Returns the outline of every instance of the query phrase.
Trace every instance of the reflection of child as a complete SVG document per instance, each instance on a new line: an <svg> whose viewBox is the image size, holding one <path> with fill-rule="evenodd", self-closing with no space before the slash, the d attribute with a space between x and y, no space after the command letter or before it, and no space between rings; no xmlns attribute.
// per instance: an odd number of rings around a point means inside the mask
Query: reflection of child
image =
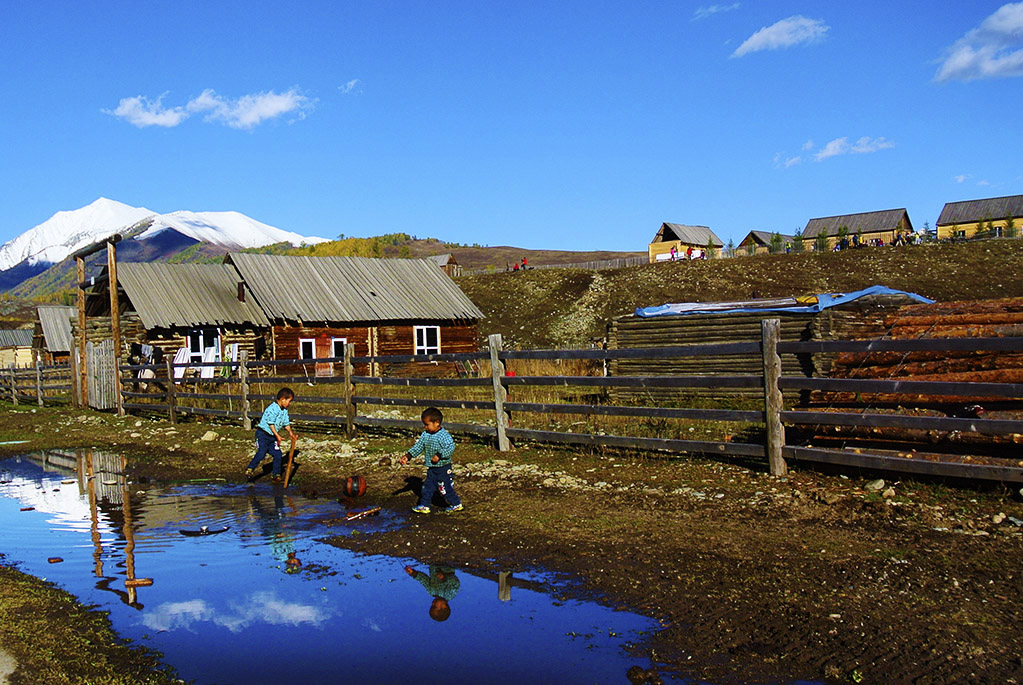
<svg viewBox="0 0 1023 685"><path fill-rule="evenodd" d="M418 504L412 510L417 513L430 513L430 504L434 493L438 489L449 505L444 511L451 512L461 511L463 506L459 497L454 489L452 479L452 458L455 448L453 438L441 425L444 416L436 407L428 407L421 415L425 430L414 445L400 460L401 465L407 464L410 458L423 455L427 471Z"/></svg>
<svg viewBox="0 0 1023 685"><path fill-rule="evenodd" d="M431 565L429 575L417 570L410 566L405 566L406 573L422 585L433 597L429 612L430 617L437 621L447 620L451 612L449 603L456 595L460 588L460 582L451 567L438 565Z"/></svg>
<svg viewBox="0 0 1023 685"><path fill-rule="evenodd" d="M294 397L294 392L290 389L285 387L278 391L276 401L267 407L258 424L256 431L256 453L246 469L246 476L251 477L267 452L270 452L273 459L272 478L276 481L281 479L282 459L281 443L282 439L277 428L286 429L288 433L293 439L295 435L291 429L288 408Z"/></svg>

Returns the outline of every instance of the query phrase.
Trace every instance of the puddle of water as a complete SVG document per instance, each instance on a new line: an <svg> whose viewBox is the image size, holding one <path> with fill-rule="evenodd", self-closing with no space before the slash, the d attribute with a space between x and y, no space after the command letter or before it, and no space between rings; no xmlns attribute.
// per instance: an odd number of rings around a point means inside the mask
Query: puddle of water
<svg viewBox="0 0 1023 685"><path fill-rule="evenodd" d="M0 524L5 532L0 549L25 572L52 580L86 603L108 610L117 633L160 651L183 678L202 683L268 682L277 678L315 682L466 682L519 683L528 679L564 683L622 683L630 666L652 667L650 662L628 657L626 647L657 627L653 620L627 612L617 612L593 602L561 601L550 597L553 579L541 576L483 578L456 567L429 567L410 559L360 555L315 541L334 533L363 534L403 524L405 515L387 512L348 523L337 501L311 499L267 485L252 486L217 483L159 486L129 483L122 475L123 456L89 451L37 453L0 461ZM221 533L187 537L181 531L198 531L203 526Z"/></svg>

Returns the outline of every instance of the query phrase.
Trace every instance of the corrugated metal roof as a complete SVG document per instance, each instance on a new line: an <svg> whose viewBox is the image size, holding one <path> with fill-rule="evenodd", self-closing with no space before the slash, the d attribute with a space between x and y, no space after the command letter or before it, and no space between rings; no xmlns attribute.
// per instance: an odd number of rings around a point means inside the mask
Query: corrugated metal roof
<svg viewBox="0 0 1023 685"><path fill-rule="evenodd" d="M150 263L118 263L118 284L124 291L147 329L229 324L252 324L256 326L269 326L269 321L247 288L244 303L238 300L239 275L233 267L223 264L171 264L154 262Z"/></svg>
<svg viewBox="0 0 1023 685"><path fill-rule="evenodd" d="M334 322L352 321L482 319L483 314L446 274L431 261L408 259L382 259L351 257L310 257L231 253L225 260L236 267L270 319Z"/></svg>
<svg viewBox="0 0 1023 685"><path fill-rule="evenodd" d="M33 329L0 329L0 347L31 347L33 342Z"/></svg>
<svg viewBox="0 0 1023 685"><path fill-rule="evenodd" d="M1015 218L1023 218L1023 195L1001 197L946 203L937 221L937 225L950 225L960 223L971 223L990 220L1001 220L1010 215Z"/></svg>
<svg viewBox="0 0 1023 685"><path fill-rule="evenodd" d="M448 254L434 255L425 258L442 267L451 264L458 264L451 253L446 253Z"/></svg>
<svg viewBox="0 0 1023 685"><path fill-rule="evenodd" d="M718 236L707 226L686 225L664 222L652 242L663 242L677 240L697 246L705 246L710 239L716 247L722 247L723 244Z"/></svg>
<svg viewBox="0 0 1023 685"><path fill-rule="evenodd" d="M842 226L847 227L850 237L860 231L864 233L891 231L899 227L900 221L904 221L902 228L906 230L912 230L912 226L905 208L894 209L810 219L802 234L803 239L816 237L823 230L827 236L836 236Z"/></svg>
<svg viewBox="0 0 1023 685"><path fill-rule="evenodd" d="M41 326L45 348L50 352L69 352L73 346L72 337L72 317L76 316L76 308L68 306L39 306L36 311Z"/></svg>

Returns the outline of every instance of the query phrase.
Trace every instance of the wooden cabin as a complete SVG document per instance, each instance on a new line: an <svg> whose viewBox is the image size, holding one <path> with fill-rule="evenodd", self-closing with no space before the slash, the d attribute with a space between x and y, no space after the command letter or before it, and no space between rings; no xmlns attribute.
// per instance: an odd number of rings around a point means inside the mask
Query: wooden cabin
<svg viewBox="0 0 1023 685"><path fill-rule="evenodd" d="M474 352L478 350L477 325L483 314L446 274L431 260L342 257L315 257L230 253L224 263L233 266L256 298L271 323L273 356L277 359L309 359L319 375L336 375L328 363L315 363L315 359L343 357L345 348L351 346L354 356L433 354ZM387 374L438 373L435 364L387 368ZM374 375L379 369L361 367L355 373Z"/></svg>
<svg viewBox="0 0 1023 685"><path fill-rule="evenodd" d="M864 246L877 245L888 245L896 241L897 236L905 236L913 232L913 227L905 208L885 210L810 219L801 235L804 251L812 251L817 249L818 236L824 236L821 240L826 242L826 250L832 250L844 238L848 240L851 247L856 243Z"/></svg>
<svg viewBox="0 0 1023 685"><path fill-rule="evenodd" d="M670 223L663 223L652 241L648 245L649 263L671 260L673 246L678 259L684 259L690 247L701 256L710 244L713 248L712 253L705 256L710 257L720 257L720 251L724 244L708 226L694 226Z"/></svg>
<svg viewBox="0 0 1023 685"><path fill-rule="evenodd" d="M772 253L772 242L776 234L781 239L776 252L781 253L791 251L794 239L792 235L753 230L739 243L735 250L735 256L766 254Z"/></svg>
<svg viewBox="0 0 1023 685"><path fill-rule="evenodd" d="M70 360L70 353L73 347L72 326L72 318L77 316L76 308L67 306L55 306L39 305L37 309L37 313L33 336L33 345L37 358L48 364L67 364Z"/></svg>
<svg viewBox="0 0 1023 685"><path fill-rule="evenodd" d="M33 364L35 360L33 354L33 329L0 329L0 366L5 367L14 366L25 366Z"/></svg>
<svg viewBox="0 0 1023 685"><path fill-rule="evenodd" d="M462 268L452 254L448 253L449 254L435 255L426 258L437 264L448 276L453 278L461 275Z"/></svg>
<svg viewBox="0 0 1023 685"><path fill-rule="evenodd" d="M215 359L227 359L233 351L246 350L250 360L268 357L269 321L233 267L225 264L173 264L153 262L149 263L122 263L117 266L118 295L122 347L120 358L174 358L182 348L187 362L201 362L213 352ZM109 290L105 267L87 301L86 340L95 342L112 337ZM75 341L81 340L75 322Z"/></svg>
<svg viewBox="0 0 1023 685"><path fill-rule="evenodd" d="M975 237L979 234L991 237L1017 237L1023 234L1023 195L1010 196L946 203L943 208L936 224L937 239L967 239Z"/></svg>

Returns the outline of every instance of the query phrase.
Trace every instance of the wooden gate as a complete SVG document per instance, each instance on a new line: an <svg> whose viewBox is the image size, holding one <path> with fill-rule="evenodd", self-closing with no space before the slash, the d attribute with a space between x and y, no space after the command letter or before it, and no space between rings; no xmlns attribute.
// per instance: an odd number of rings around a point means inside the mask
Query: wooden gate
<svg viewBox="0 0 1023 685"><path fill-rule="evenodd" d="M113 341L108 339L98 343L88 342L86 347L88 403L92 408L103 410L115 408L117 404L117 388L116 375L117 371L115 363Z"/></svg>

